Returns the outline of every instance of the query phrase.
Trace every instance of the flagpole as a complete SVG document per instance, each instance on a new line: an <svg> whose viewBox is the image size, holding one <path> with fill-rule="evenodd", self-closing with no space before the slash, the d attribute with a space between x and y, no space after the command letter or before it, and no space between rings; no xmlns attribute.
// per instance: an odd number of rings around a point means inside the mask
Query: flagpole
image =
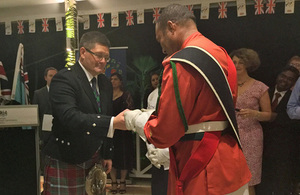
<svg viewBox="0 0 300 195"><path fill-rule="evenodd" d="M76 1L74 0L65 0L65 4L66 32L66 50L67 54L66 61L66 67L68 67L73 66L76 62L75 48L76 50L78 47L78 23L77 14Z"/></svg>

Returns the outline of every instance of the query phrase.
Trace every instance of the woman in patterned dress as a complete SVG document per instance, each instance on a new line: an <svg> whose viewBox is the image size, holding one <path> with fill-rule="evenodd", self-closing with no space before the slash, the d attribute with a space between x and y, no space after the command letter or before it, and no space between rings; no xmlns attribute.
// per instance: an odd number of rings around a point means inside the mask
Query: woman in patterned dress
<svg viewBox="0 0 300 195"><path fill-rule="evenodd" d="M248 74L258 68L260 64L258 53L251 49L242 48L232 52L230 55L236 67L238 82L238 94L236 106L236 113L240 138L243 151L247 161L252 177L249 183L249 191L250 195L255 195L255 190L254 186L261 182L263 143L263 132L259 121L269 121L271 118L271 107L268 92L268 87L261 82L250 77Z"/></svg>

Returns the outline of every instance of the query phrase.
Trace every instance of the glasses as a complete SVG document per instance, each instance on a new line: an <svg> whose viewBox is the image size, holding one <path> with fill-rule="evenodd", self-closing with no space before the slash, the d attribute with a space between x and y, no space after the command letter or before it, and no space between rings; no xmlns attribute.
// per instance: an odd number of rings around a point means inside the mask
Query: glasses
<svg viewBox="0 0 300 195"><path fill-rule="evenodd" d="M86 48L85 47L86 51L95 56L101 61L101 60L105 59L106 62L109 62L110 60L110 58L108 57L106 57L102 54L97 54Z"/></svg>

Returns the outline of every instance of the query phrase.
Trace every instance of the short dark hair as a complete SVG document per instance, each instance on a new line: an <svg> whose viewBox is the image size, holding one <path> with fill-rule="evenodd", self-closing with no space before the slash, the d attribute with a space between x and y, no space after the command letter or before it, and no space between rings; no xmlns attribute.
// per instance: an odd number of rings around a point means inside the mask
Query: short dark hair
<svg viewBox="0 0 300 195"><path fill-rule="evenodd" d="M106 36L102 33L98 31L91 31L83 34L80 40L79 47L79 48L84 47L88 49L93 49L95 45L95 44L99 44L106 47L110 48L110 42Z"/></svg>
<svg viewBox="0 0 300 195"><path fill-rule="evenodd" d="M248 73L255 71L260 65L261 64L259 56L257 52L251 49L245 48L241 48L233 51L229 54L232 59L235 56L241 60L244 64L246 68L247 72L250 72Z"/></svg>
<svg viewBox="0 0 300 195"><path fill-rule="evenodd" d="M295 79L296 81L299 76L299 70L293 66L288 65L286 66L281 70L279 74L283 73L284 72L289 71L295 74L296 78Z"/></svg>
<svg viewBox="0 0 300 195"><path fill-rule="evenodd" d="M175 22L173 23L183 24L188 20L193 20L196 25L196 20L195 16L186 6L178 4L171 4L164 8L160 16L156 22L156 24L158 24L161 29L165 29L167 25L167 22L170 21Z"/></svg>
<svg viewBox="0 0 300 195"><path fill-rule="evenodd" d="M47 76L49 70L56 70L57 72L57 69L53 67L50 67L46 68L44 72L44 76Z"/></svg>

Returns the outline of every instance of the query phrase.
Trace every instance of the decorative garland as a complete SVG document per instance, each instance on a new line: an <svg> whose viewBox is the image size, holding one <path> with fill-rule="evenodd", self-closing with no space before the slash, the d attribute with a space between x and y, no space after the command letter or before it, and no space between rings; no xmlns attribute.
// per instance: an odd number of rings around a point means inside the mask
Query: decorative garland
<svg viewBox="0 0 300 195"><path fill-rule="evenodd" d="M66 28L65 26L66 32L66 49L67 47L66 55L67 53L66 62L66 67L68 67L72 66L76 63L76 59L75 50L78 46L77 45L77 13L76 4L72 4L71 5L70 0L67 1L67 2L69 6L67 11L65 15L66 19Z"/></svg>

